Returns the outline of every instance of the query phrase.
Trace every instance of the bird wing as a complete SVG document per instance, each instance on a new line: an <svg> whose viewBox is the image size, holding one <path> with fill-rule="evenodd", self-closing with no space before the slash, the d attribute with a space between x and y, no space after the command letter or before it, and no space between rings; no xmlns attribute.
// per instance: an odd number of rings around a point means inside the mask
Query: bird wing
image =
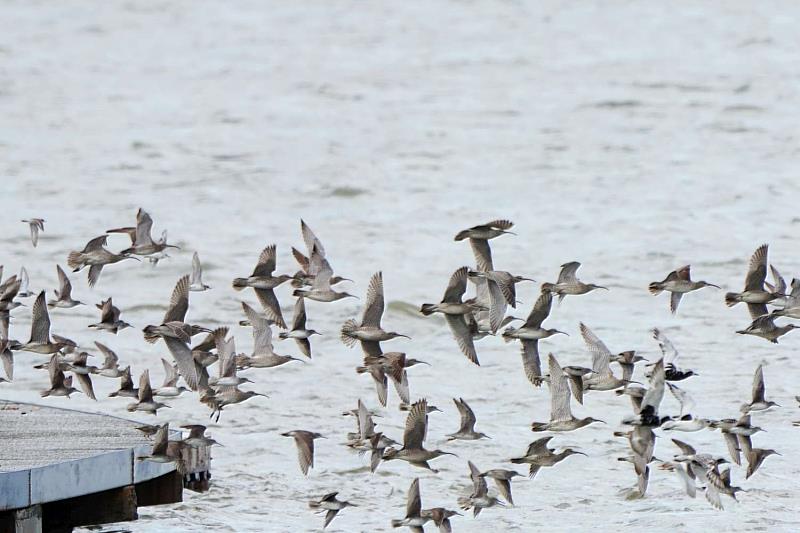
<svg viewBox="0 0 800 533"><path fill-rule="evenodd" d="M682 293L672 292L670 295L670 310L672 314L675 314L678 308L683 295Z"/></svg>
<svg viewBox="0 0 800 533"><path fill-rule="evenodd" d="M176 322L184 322L186 314L188 310L189 302L189 289L190 281L188 275L184 275L177 282L171 296L170 305L163 318L163 323Z"/></svg>
<svg viewBox="0 0 800 533"><path fill-rule="evenodd" d="M357 419L362 440L364 439L370 438L374 433L375 424L368 410L361 400L359 398L358 403Z"/></svg>
<svg viewBox="0 0 800 533"><path fill-rule="evenodd" d="M157 430L154 436L154 442L152 450L152 455L166 455L168 446L169 427L169 423L165 423Z"/></svg>
<svg viewBox="0 0 800 533"><path fill-rule="evenodd" d="M549 441L554 437L548 436L536 440L530 443L526 452L526 456L530 456L545 455L550 453L548 446Z"/></svg>
<svg viewBox="0 0 800 533"><path fill-rule="evenodd" d="M760 402L764 402L765 396L765 386L763 374L763 366L759 365L756 370L754 374L753 384L752 389L752 403Z"/></svg>
<svg viewBox="0 0 800 533"><path fill-rule="evenodd" d="M314 441L312 436L306 432L302 432L294 437L298 453L298 459L301 470L307 476L309 468L314 466Z"/></svg>
<svg viewBox="0 0 800 533"><path fill-rule="evenodd" d="M171 387L176 385L178 378L178 373L176 369L170 362L163 358L161 358L162 365L164 369L165 375L163 382L162 387Z"/></svg>
<svg viewBox="0 0 800 533"><path fill-rule="evenodd" d="M581 334L592 356L592 369L599 375L611 375L610 362L611 352L606 346L586 325L581 322L580 327Z"/></svg>
<svg viewBox="0 0 800 533"><path fill-rule="evenodd" d="M307 319L304 301L304 297L301 295L296 300L293 312L293 319L292 330L304 330L306 327L306 321Z"/></svg>
<svg viewBox="0 0 800 533"><path fill-rule="evenodd" d="M770 269L771 273L774 283L772 290L773 293L782 295L786 293L786 287L787 289L786 281L776 268L772 265L770 265Z"/></svg>
<svg viewBox="0 0 800 533"><path fill-rule="evenodd" d="M677 279L685 281L691 281L691 269L690 265L686 265L676 270L675 272Z"/></svg>
<svg viewBox="0 0 800 533"><path fill-rule="evenodd" d="M685 455L695 455L696 451L694 447L682 441L673 438L672 441L681 451Z"/></svg>
<svg viewBox="0 0 800 533"><path fill-rule="evenodd" d="M273 290L274 289L268 289L254 288L255 292L258 299L262 306L267 317L274 321L277 326L286 330L286 324L281 312L280 304Z"/></svg>
<svg viewBox="0 0 800 533"><path fill-rule="evenodd" d="M764 287L764 283L767 273L767 266L768 244L763 244L755 251L750 260L747 274L745 280L745 291L762 291Z"/></svg>
<svg viewBox="0 0 800 533"><path fill-rule="evenodd" d="M139 384L139 389L138 396L139 402L148 402L152 401L152 390L149 378L149 369L145 369L142 373L140 377Z"/></svg>
<svg viewBox="0 0 800 533"><path fill-rule="evenodd" d="M488 489L486 481L484 477L480 476L480 470L470 461L467 462L470 469L470 477L473 483L473 492L471 496L474 498L480 498L486 496Z"/></svg>
<svg viewBox="0 0 800 533"><path fill-rule="evenodd" d="M540 358L538 348L538 340L529 340L523 339L521 342L521 352L524 372L527 378L533 385L537 387L541 385L541 377L542 375Z"/></svg>
<svg viewBox="0 0 800 533"><path fill-rule="evenodd" d="M382 272L377 272L371 278L368 286L366 302L361 324L361 326L368 327L373 327L380 328L382 315L384 311L384 290L382 276Z"/></svg>
<svg viewBox="0 0 800 533"><path fill-rule="evenodd" d="M549 385L551 400L551 410L550 421L564 421L574 419L570 407L570 399L571 395L567 376L564 373L558 362L553 354L548 354L548 363L550 376Z"/></svg>
<svg viewBox="0 0 800 533"><path fill-rule="evenodd" d="M419 478L415 478L410 487L407 496L406 517L418 517L421 510L421 501L419 483Z"/></svg>
<svg viewBox="0 0 800 533"><path fill-rule="evenodd" d="M578 280L577 279L576 273L578 269L581 265L581 263L573 261L561 265L561 270L558 277L557 284L576 284Z"/></svg>
<svg viewBox="0 0 800 533"><path fill-rule="evenodd" d="M453 400L460 414L460 431L466 431L473 430L476 422L476 417L473 411L463 399L454 399Z"/></svg>
<svg viewBox="0 0 800 533"><path fill-rule="evenodd" d="M644 411L646 407L651 407L654 415L658 413L659 406L663 398L665 385L665 375L664 362L662 357L655 365L650 377L649 387L645 393L641 404L640 411Z"/></svg>
<svg viewBox="0 0 800 533"><path fill-rule="evenodd" d="M73 373L77 380L82 390L87 397L93 400L97 400L93 389L93 385L90 376L87 374Z"/></svg>
<svg viewBox="0 0 800 533"><path fill-rule="evenodd" d="M662 353L664 365L667 366L672 365L677 366L679 354L671 342L658 328L654 328L652 331L654 338L658 343Z"/></svg>
<svg viewBox="0 0 800 533"><path fill-rule="evenodd" d="M98 306L101 310L101 314L100 323L114 323L114 317L112 300L109 296L109 298L101 302Z"/></svg>
<svg viewBox="0 0 800 533"><path fill-rule="evenodd" d="M48 371L52 389L58 388L63 384L64 380L64 374L60 367L60 363L59 361L58 354L53 354L50 359L48 366Z"/></svg>
<svg viewBox="0 0 800 533"><path fill-rule="evenodd" d="M71 283L66 274L60 266L61 265L57 265L57 272L59 280L59 289L58 298L64 300L69 300L71 296L72 287Z"/></svg>
<svg viewBox="0 0 800 533"><path fill-rule="evenodd" d="M732 461L737 465L741 465L741 459L740 454L741 450L737 436L733 434L726 432L722 433Z"/></svg>
<svg viewBox="0 0 800 533"><path fill-rule="evenodd" d="M202 268L199 257L198 252L195 251L193 254L192 263L192 267L191 284L202 284Z"/></svg>
<svg viewBox="0 0 800 533"><path fill-rule="evenodd" d="M301 269L304 273L308 273L309 265L309 258L303 254L298 250L293 247L291 248L293 256L298 263Z"/></svg>
<svg viewBox="0 0 800 533"><path fill-rule="evenodd" d="M253 271L252 276L270 276L274 271L276 267L276 245L272 244L263 249L259 257L258 262Z"/></svg>
<svg viewBox="0 0 800 533"><path fill-rule="evenodd" d="M314 279L312 285L312 289L325 291L326 290L330 290L331 286L330 281L333 275L333 270L328 261L315 249L311 251L309 273L314 275Z"/></svg>
<svg viewBox="0 0 800 533"><path fill-rule="evenodd" d="M546 319L550 312L552 304L552 293L548 292L544 292L539 296L526 320L526 321L523 327L534 328L540 328L543 321Z"/></svg>
<svg viewBox="0 0 800 533"><path fill-rule="evenodd" d="M39 293L32 308L31 342L45 344L50 342L50 319L45 300L45 292L44 290Z"/></svg>
<svg viewBox="0 0 800 533"><path fill-rule="evenodd" d="M443 297L442 302L455 303L460 303L462 297L466 290L466 286L468 275L468 267L461 267L452 274L449 281Z"/></svg>
<svg viewBox="0 0 800 533"><path fill-rule="evenodd" d="M666 383L671 393L681 405L680 415L690 414L695 405L695 401L689 393L675 385L671 383ZM662 366L663 368L663 361Z"/></svg>
<svg viewBox="0 0 800 533"><path fill-rule="evenodd" d="M81 253L86 253L94 251L99 251L103 249L107 242L107 235L102 235L92 239L87 243Z"/></svg>
<svg viewBox="0 0 800 533"><path fill-rule="evenodd" d="M469 240L476 262L477 270L484 272L491 271L493 270L493 263L490 245L489 245L488 240L471 238Z"/></svg>
<svg viewBox="0 0 800 533"><path fill-rule="evenodd" d="M253 332L253 338L254 342L253 355L270 355L274 354L274 350L272 340L272 331L268 321L258 314L254 309L244 302L242 302L242 307L246 315L252 326Z"/></svg>
<svg viewBox="0 0 800 533"><path fill-rule="evenodd" d="M320 240L316 236L307 224L301 219L301 231L303 239L308 251L310 255L312 250L312 249L316 248L317 252L323 257L325 256L325 251L323 246Z"/></svg>
<svg viewBox="0 0 800 533"><path fill-rule="evenodd" d="M489 290L490 301L489 310L489 321L492 332L496 332L501 325L506 313L507 303L505 298L497 282L491 279L487 279L487 286Z"/></svg>
<svg viewBox="0 0 800 533"><path fill-rule="evenodd" d="M458 345L463 354L474 364L479 365L478 357L476 352L472 335L466 322L463 315L451 315L447 314L445 318Z"/></svg>
<svg viewBox="0 0 800 533"><path fill-rule="evenodd" d="M166 345L175 360L180 374L188 386L193 390L198 390L199 375L196 363L192 355L192 351L187 344L179 339L165 335L163 338Z"/></svg>
<svg viewBox="0 0 800 533"><path fill-rule="evenodd" d="M427 432L427 401L423 399L413 404L406 419L404 434L404 448L411 449L422 449L424 438Z"/></svg>
<svg viewBox="0 0 800 533"><path fill-rule="evenodd" d="M137 218L135 242L137 247L150 245L154 244L151 237L151 231L153 223L152 219L147 212L140 208L137 213Z"/></svg>

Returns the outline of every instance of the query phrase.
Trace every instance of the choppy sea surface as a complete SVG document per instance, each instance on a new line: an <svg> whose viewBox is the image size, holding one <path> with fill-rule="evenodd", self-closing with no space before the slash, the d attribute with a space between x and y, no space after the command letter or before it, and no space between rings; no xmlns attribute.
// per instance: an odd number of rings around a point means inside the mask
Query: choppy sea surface
<svg viewBox="0 0 800 533"><path fill-rule="evenodd" d="M512 219L518 234L492 240L496 268L551 282L563 262L582 261L580 277L611 289L566 299L545 323L571 334L540 342L542 353L554 352L562 364L590 365L577 325L583 320L615 351L634 348L653 360L659 352L649 329L661 327L699 376L681 383L697 400L697 416L732 418L749 395L754 368L763 361L768 396L784 406L753 417L767 431L754 437L756 446L778 450L750 480L735 466L732 481L748 490L721 512L684 494L676 475L653 468L647 498L627 502L619 492L635 483L625 441L611 436L631 404L611 393L590 393L574 413L607 421L554 438L553 444L575 446L587 453L512 485L517 506L453 519L454 531L610 530L796 531L800 445L797 406L800 334L788 334L779 345L733 333L750 323L745 307L725 308L721 291L706 289L685 296L676 317L669 314L667 296L651 297L646 284L687 263L695 278L740 290L749 256L759 244L770 242L770 259L787 278L800 274L798 140L800 117L799 6L783 2L402 2L72 2L6 1L0 8L0 178L2 185L0 260L9 275L26 266L33 290L56 288L55 265L108 228L133 224L137 207L144 207L180 249L154 267L129 261L108 267L92 291L83 272L72 275L75 298L93 304L111 295L133 327L113 336L86 328L99 317L93 306L51 311L52 331L72 337L94 354L93 340L107 343L137 375L147 367L158 384L165 345L144 343L139 328L160 320L176 280L190 270L192 251L199 251L211 291L191 294L190 321L210 326L231 325L239 351L251 350L250 330L238 326L241 299L257 306L253 291L233 292L231 279L250 273L263 246L278 244L278 272L295 272L290 246L302 246L298 221L304 217L323 242L334 271L356 281L346 289L363 297L370 274L383 270L388 306L383 325L411 336L384 345L433 364L409 369L412 397L426 397L445 412L430 415L429 445L459 454L433 461L439 475L391 461L370 476L366 462L342 445L354 420L340 416L360 399L377 408L372 381L353 372L362 355L337 339L341 322L360 313L359 300L307 304L310 327L319 330L312 361L245 373L268 396L227 408L209 432L226 447L214 449L213 490L175 505L140 509L140 520L123 526L133 531L313 531L322 528L306 501L334 490L353 503L327 528L331 531L380 531L405 514L405 494L413 478L420 476L423 505L455 508L457 497L470 493L467 458L483 469L504 467L535 438L528 424L549 417L548 387L534 390L522 374L518 345L491 338L479 341L480 369L461 356L443 320L414 312L421 302L438 301L452 271L473 261L469 246L452 238L462 228L500 217ZM47 374L29 367L46 358L20 352L15 383L0 386L1 397L125 415L125 401L105 398L118 381L95 378L98 399L39 399ZM279 433L293 429L317 430L329 438L317 442L316 465L307 478L299 472L294 444ZM468 400L489 440L447 443L444 436L458 428L453 396ZM208 410L186 394L148 422L208 423ZM400 439L405 418L392 391L378 429ZM677 435L710 454L727 454L718 431ZM538 292L538 283L519 285L517 315L526 315ZM22 217L47 219L38 248L32 249ZM11 337L28 339L29 310L14 310ZM676 451L662 431L654 455L668 460ZM277 290L287 318L292 315L289 285ZM277 351L298 356L296 345L284 340ZM676 400L667 394L661 409L677 413ZM112 250L128 246L123 237L109 237Z"/></svg>

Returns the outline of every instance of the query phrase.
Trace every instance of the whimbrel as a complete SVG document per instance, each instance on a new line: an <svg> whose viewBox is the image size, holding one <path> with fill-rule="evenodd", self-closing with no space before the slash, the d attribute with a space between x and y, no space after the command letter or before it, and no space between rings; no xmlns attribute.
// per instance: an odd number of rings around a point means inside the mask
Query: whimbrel
<svg viewBox="0 0 800 533"><path fill-rule="evenodd" d="M39 238L39 232L44 230L44 224L45 220L40 218L33 218L29 219L23 219L22 222L28 224L30 232L30 237L33 247L37 247Z"/></svg>
<svg viewBox="0 0 800 533"><path fill-rule="evenodd" d="M494 480L498 490L507 503L511 505L514 505L511 489L511 482L514 477L523 476L514 470L500 469L491 469L480 474L480 476L484 478L488 477Z"/></svg>
<svg viewBox="0 0 800 533"><path fill-rule="evenodd" d="M746 414L753 411L765 411L774 406L780 406L776 402L765 400L765 386L763 372L763 365L760 364L755 371L753 381L751 402L743 404L740 409L742 413Z"/></svg>
<svg viewBox="0 0 800 533"><path fill-rule="evenodd" d="M763 244L755 251L750 260L747 274L746 274L744 290L740 293L729 292L725 294L725 302L727 306L732 307L741 302L747 303L752 313L757 312L759 316L766 313L766 304L776 299L780 295L765 290L764 286L767 273L767 264L768 244Z"/></svg>
<svg viewBox="0 0 800 533"><path fill-rule="evenodd" d="M447 436L447 440L477 440L483 438L490 438L485 433L475 431L474 426L476 422L476 417L474 413L467 403L461 398L458 399L454 398L453 400L460 414L460 426L458 431Z"/></svg>
<svg viewBox="0 0 800 533"><path fill-rule="evenodd" d="M542 323L549 315L552 305L552 295L549 291L540 295L534 305L524 324L520 328L509 327L504 330L502 335L504 340L508 342L513 339L519 339L521 343L521 353L524 372L529 381L535 386L541 386L542 380L541 363L538 348L538 341L556 334L568 335L560 330L542 328Z"/></svg>
<svg viewBox="0 0 800 533"><path fill-rule="evenodd" d="M316 500L309 502L309 508L314 509L319 509L319 512L326 512L323 528L324 530L337 515L341 510L349 506L357 506L349 502L337 499L338 492L332 492L323 496L320 500Z"/></svg>
<svg viewBox="0 0 800 533"><path fill-rule="evenodd" d="M193 253L191 278L189 288L190 291L202 292L210 289L211 287L203 282L202 277L202 266L199 258L198 251Z"/></svg>
<svg viewBox="0 0 800 533"><path fill-rule="evenodd" d="M132 234L127 227L113 230L108 230L107 233L126 233L131 237L132 243L131 247L124 250L120 253L127 255L131 254L143 256L149 256L161 252L167 248L179 248L178 246L170 245L166 243L166 231L163 231L161 239L157 241L153 241L151 233L153 221L150 215L140 207L136 216L136 225L135 230Z"/></svg>
<svg viewBox="0 0 800 533"><path fill-rule="evenodd" d="M267 320L262 317L250 306L242 301L242 307L252 326L254 346L252 355L248 356L236 355L236 366L239 368L269 368L281 365L290 361L300 361L300 359L291 356L279 355L274 350L272 340L272 330Z"/></svg>
<svg viewBox="0 0 800 533"><path fill-rule="evenodd" d="M119 254L112 253L104 247L107 242L107 235L102 235L89 241L81 251L73 251L68 254L67 263L73 272L77 272L89 265L88 278L88 283L90 287L94 287L98 280L102 272L103 267L107 265L116 263L126 259L133 259L138 260L138 258L123 253Z"/></svg>
<svg viewBox="0 0 800 533"><path fill-rule="evenodd" d="M48 301L48 307L67 308L71 308L80 305L85 305L81 302L73 299L71 295L72 290L72 286L70 281L66 274L61 267L57 264L57 272L59 280L59 289L53 291L57 299Z"/></svg>
<svg viewBox="0 0 800 533"><path fill-rule="evenodd" d="M314 440L320 438L326 438L319 433L303 430L293 430L287 432L281 433L282 436L289 437L293 437L297 448L299 465L301 470L304 475L308 475L309 468L314 468Z"/></svg>
<svg viewBox="0 0 800 533"><path fill-rule="evenodd" d="M381 325L381 321L385 305L384 291L382 273L377 271L370 280L367 293L364 311L360 323L353 319L346 320L341 329L341 340L347 346L352 347L357 341L361 341L362 349L366 354L375 355L380 353L379 343L399 337L410 338L406 335L384 330Z"/></svg>
<svg viewBox="0 0 800 533"><path fill-rule="evenodd" d="M301 351L306 357L311 358L311 350L310 337L315 334L320 335L320 333L312 329L308 329L306 325L307 318L305 308L304 299L302 296L297 298L294 308L293 314L292 327L290 331L286 332L279 332L279 339L294 339Z"/></svg>
<svg viewBox="0 0 800 533"><path fill-rule="evenodd" d="M649 290L653 295L657 295L664 291L671 292L670 307L671 312L675 315L683 294L706 287L714 287L719 289L719 286L703 281L691 281L690 265L686 265L668 274L666 278L660 282L651 282L649 285Z"/></svg>
<svg viewBox="0 0 800 533"><path fill-rule="evenodd" d="M238 291L248 287L253 288L268 317L274 321L280 328L287 329L278 300L274 292L274 289L293 277L284 274L273 277L276 266L276 245L272 244L266 247L260 254L258 262L251 275L246 278L234 278L233 283L233 288Z"/></svg>
<svg viewBox="0 0 800 533"><path fill-rule="evenodd" d="M531 428L533 432L548 431L564 432L576 430L595 422L605 422L589 417L578 419L571 413L570 400L571 396L568 377L561 368L555 357L551 352L548 356L549 376L548 382L551 399L551 406L550 421L545 423L541 422L533 422Z"/></svg>
<svg viewBox="0 0 800 533"><path fill-rule="evenodd" d="M560 302L564 299L566 295L578 295L585 294L593 290L598 289L608 290L607 287L589 283L584 283L577 278L576 273L581 265L579 262L574 261L563 264L556 283L542 283L541 288L541 292L549 292L557 294Z"/></svg>
<svg viewBox="0 0 800 533"><path fill-rule="evenodd" d="M485 479L481 474L480 470L470 461L467 462L470 470L470 477L473 484L473 490L469 497L460 497L458 503L463 510L473 509L473 517L477 517L483 509L492 507L496 505L504 506L504 503L497 498L488 494L488 487Z"/></svg>
<svg viewBox="0 0 800 533"><path fill-rule="evenodd" d="M529 478L534 478L538 472L543 467L551 467L570 456L575 454L586 455L585 453L569 448L564 448L560 453L554 453L556 449L551 449L547 446L549 442L553 437L549 436L538 439L530 444L524 456L516 458L511 458L510 462L514 464L529 464Z"/></svg>
<svg viewBox="0 0 800 533"><path fill-rule="evenodd" d="M313 278L310 289L304 289L300 288L294 290L293 296L298 297L302 296L311 300L322 302L331 302L340 300L347 297L357 298L357 296L348 293L344 291L340 292L336 291L331 288L334 280L333 275L333 271L327 260L320 253L317 248L313 248L309 260L311 265L315 265L312 270L316 272Z"/></svg>
<svg viewBox="0 0 800 533"><path fill-rule="evenodd" d="M423 516L421 513L421 500L419 484L419 478L414 478L407 494L406 514L403 519L394 519L390 522L393 528L397 528L405 526L409 527L414 533L418 533L423 530L423 526L432 518L429 516Z"/></svg>
<svg viewBox="0 0 800 533"><path fill-rule="evenodd" d="M50 359L48 366L50 381L50 389L44 390L40 392L41 397L54 396L64 396L68 397L73 393L79 391L72 386L72 376L65 378L64 372L61 370L57 354L53 354Z"/></svg>
<svg viewBox="0 0 800 533"><path fill-rule="evenodd" d="M406 421L402 448L387 447L384 451L383 460L387 461L397 459L406 461L412 465L430 470L435 473L439 472L429 466L428 461L444 455L455 455L455 454L438 450L429 451L422 446L427 434L428 416L428 406L427 401L423 399L413 404Z"/></svg>
<svg viewBox="0 0 800 533"><path fill-rule="evenodd" d="M474 364L480 366L473 341L472 335L465 319L464 315L480 308L473 300L462 301L462 297L465 293L469 269L465 267L461 267L452 274L442 300L439 304L423 303L420 310L422 314L427 316L437 312L444 314L451 331L463 354Z"/></svg>
<svg viewBox="0 0 800 533"><path fill-rule="evenodd" d="M95 306L101 310L101 317L100 322L94 324L90 324L89 327L115 334L120 330L124 329L132 325L120 319L120 309L113 305L112 298L110 297Z"/></svg>

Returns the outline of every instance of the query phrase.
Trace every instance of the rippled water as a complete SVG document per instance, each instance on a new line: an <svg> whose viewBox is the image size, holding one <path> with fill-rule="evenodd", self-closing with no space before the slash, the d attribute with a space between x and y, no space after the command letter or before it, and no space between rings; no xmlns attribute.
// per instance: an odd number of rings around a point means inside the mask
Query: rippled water
<svg viewBox="0 0 800 533"><path fill-rule="evenodd" d="M182 249L154 268L129 262L108 267L94 291L87 288L84 275L73 275L76 298L93 303L111 295L133 328L113 337L86 329L97 317L93 307L52 311L53 328L90 348L94 339L107 343L138 373L147 367L159 382L164 346L145 344L138 329L160 319L176 279L189 270L192 251L199 250L212 291L191 295L190 320L211 326L237 323L241 299L257 304L252 291L234 293L230 280L251 270L262 247L277 242L279 272L295 271L288 247L301 245L298 220L303 216L322 239L336 272L357 280L351 291L363 296L370 274L383 270L389 308L383 324L413 337L386 345L433 364L410 369L412 396L427 398L446 412L430 416L429 444L460 455L436 460L437 475L390 462L370 476L365 462L341 445L353 422L339 415L360 399L377 406L370 378L354 374L361 355L338 341L339 324L359 312L359 301L307 304L310 326L326 334L315 340L313 362L247 373L269 397L229 408L209 432L226 446L215 450L213 490L174 506L144 508L131 530L297 531L319 529L323 518L308 511L307 500L334 489L360 507L344 510L330 531L383 531L405 512L405 490L420 475L424 506L454 506L458 496L470 491L466 459L484 469L503 466L534 438L528 423L549 416L547 387L534 391L522 374L518 348L489 337L478 344L482 367L474 367L459 353L441 318L421 318L411 309L440 297L451 271L473 260L468 245L451 240L457 229L498 217L511 218L519 235L493 240L496 267L551 282L563 262L579 260L582 278L612 289L565 300L547 322L572 334L541 343L564 364L590 364L576 327L585 321L613 350L636 349L653 358L658 351L648 329L661 326L700 376L683 383L698 401L697 415L730 418L749 394L753 370L763 360L768 394L785 407L753 418L768 431L753 438L757 446L780 450L749 480L735 467L732 479L749 491L720 512L683 494L676 475L654 470L646 500L624 501L618 492L636 482L630 465L617 462L627 445L610 434L631 408L611 393L591 393L575 413L608 421L553 439L588 452L513 485L517 508L487 510L478 518L454 518L455 531L566 529L797 530L797 411L798 335L790 333L778 346L732 333L749 322L745 307L724 308L721 291L707 289L685 296L677 317L669 315L667 297L651 297L645 286L681 264L692 263L694 276L733 289L741 286L749 254L763 241L771 244L771 259L786 276L800 272L800 257L794 251L798 223L797 124L800 119L798 7L771 1L750 8L732 3L526 2L365 3L18 2L0 6L0 171L3 187L2 261L8 274L26 265L33 289L56 287L55 264L107 228L130 224L141 205ZM28 366L42 357L19 353L17 380L0 388L3 397L35 401L47 378ZM317 466L306 479L299 472L293 443L278 433L299 428L320 431L330 439L317 442ZM452 396L467 399L491 441L444 443L458 424ZM124 415L124 402L105 399L117 381L96 379L99 401L51 399L45 402ZM157 416L174 424L208 420L195 396L185 396ZM707 452L725 454L724 441L716 431L682 436ZM399 438L404 420L392 396L378 428ZM48 219L38 249L31 248L22 217ZM527 314L539 287L520 285L518 314ZM26 309L16 310L11 336L25 338L30 324ZM657 442L656 457L669 459L674 451L667 434ZM235 326L237 349L250 350L249 330ZM292 312L288 286L278 291L287 318ZM109 246L121 250L125 239L112 236ZM295 345L282 342L280 351L297 355ZM678 411L674 399L666 396L663 409Z"/></svg>

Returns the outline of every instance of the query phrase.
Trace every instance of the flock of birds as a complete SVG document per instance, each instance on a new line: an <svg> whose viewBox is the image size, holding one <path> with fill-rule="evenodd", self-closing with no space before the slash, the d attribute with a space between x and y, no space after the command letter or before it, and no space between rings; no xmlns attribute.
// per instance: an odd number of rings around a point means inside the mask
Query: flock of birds
<svg viewBox="0 0 800 533"><path fill-rule="evenodd" d="M489 240L512 233L509 220L496 220L458 232L455 241L468 240L475 256L476 268L462 266L452 274L440 302L421 304L422 315L442 314L460 351L473 364L480 365L475 341L499 334L505 342L520 341L523 372L536 391L546 382L550 395L550 420L532 423L531 431L557 434L604 422L591 417L577 418L571 412L571 400L583 404L587 395L608 390L630 398L633 412L621 422L626 429L613 434L629 441L631 455L619 459L632 463L637 480L628 497L645 497L652 464L677 474L690 498L702 490L711 506L722 510L722 494L735 500L741 488L733 485L730 464L746 467L745 478L751 477L775 450L753 446L752 437L761 430L750 418L777 405L766 398L762 366L755 369L752 396L731 419L698 418L692 411L695 403L687 390L675 384L697 375L693 370L679 367L679 353L660 329L652 330L663 356L656 361L647 361L632 349L614 354L584 322L578 327L591 357L591 367L563 366L548 352L544 373L538 343L564 331L542 327L552 310L553 300L608 288L578 280L579 262L564 263L556 283L542 283L540 294L525 321L507 314L508 308L517 308L515 284L534 280L494 268ZM276 245L264 248L251 275L233 279L232 286L238 291L252 288L262 308L258 310L242 301L243 325L253 328L253 352L239 354L227 327L211 329L187 322L190 292L208 291L197 252L193 254L192 273L178 279L163 318L142 330L148 343L164 342L173 360L161 359L166 377L161 387L152 388L148 370L142 371L136 388L129 366L123 367L114 351L101 341L94 344L104 357L102 367L89 365L87 352L70 339L52 333L48 308L70 309L85 304L73 299L71 281L61 265L55 265L60 285L48 301L44 292L31 293L26 269L0 282L0 353L7 381L13 380L14 352L23 351L50 356L49 362L34 367L49 370L50 387L40 393L44 397L68 397L75 392L73 377L84 394L95 400L92 376L120 380L120 388L109 396L131 398L127 411L155 414L171 400L191 390L217 421L225 408L263 394L239 387L252 381L238 372L249 369L276 367L302 358L275 353L272 327L280 328L279 339L293 339L304 358L312 358L312 339L318 332L307 327L305 299L328 303L355 296L333 288L348 279L335 275L322 244L306 223L300 220L306 252L291 248L300 269L293 274L276 274ZM382 327L385 301L382 272L376 272L369 281L362 317L345 321L339 335L346 347L361 346L364 361L355 371L373 380L379 405L387 406L390 381L399 399L399 408L408 412L401 443L376 429L374 414L360 398L356 408L343 414L354 416L357 430L347 434L346 446L369 456L372 473L384 463L399 460L436 473L430 462L451 452L425 448L430 413L440 410L423 399L411 401L408 368L424 363L401 352L383 351L382 343L405 335ZM773 283L767 283L767 244L758 247L750 261L743 291L724 295L727 306L746 303L751 317L750 325L736 333L759 336L773 343L798 325L776 325L779 317L800 318L800 280L793 279L789 288L775 267L769 264ZM129 259L156 262L167 255L166 231L157 241L151 237L153 221L146 211L138 209L135 227L115 228L89 241L82 250L68 253L67 264L74 274L88 266L88 286L97 285L104 267ZM523 475L515 470L499 467L483 471L468 461L472 491L458 499L459 507L477 517L483 509L513 504L511 479ZM180 446L217 445L200 424L187 425L189 436L179 441L170 440L169 425L142 425L139 429L153 438L153 451L139 460L176 463L181 471ZM730 458L703 453L682 440L672 439L676 449L671 461L655 458L656 431L689 433L704 430L720 430ZM391 523L420 533L429 521L445 532L452 531L450 519L461 513L441 507L422 509L420 483L417 477L408 490L405 516ZM553 447L554 434L533 441L522 456L509 459L510 464L528 464L530 479L543 468L555 467L569 456L587 454L569 447ZM651 293L670 292L670 309L674 315L683 295L714 284L692 280L687 265L648 285ZM314 467L314 444L322 435L306 428L281 433L294 440L302 474ZM23 305L19 300L34 297L30 338L24 343L9 337L11 312ZM476 416L464 398L454 398L461 425L447 440L477 440L489 437L476 429ZM112 334L129 327L110 298L97 304L101 319L88 327ZM336 491L308 503L311 509L325 513L324 528L344 509L355 504L339 499ZM285 321L275 289L289 281L295 298L291 323ZM667 415L658 412L666 389L680 402L680 413ZM131 246L117 253L106 248L109 234L126 234ZM22 221L30 226L31 243L36 246L45 221L36 218ZM633 380L636 364L645 363L647 386ZM498 492L488 490L487 479L493 480ZM475 294L465 299L470 283Z"/></svg>

